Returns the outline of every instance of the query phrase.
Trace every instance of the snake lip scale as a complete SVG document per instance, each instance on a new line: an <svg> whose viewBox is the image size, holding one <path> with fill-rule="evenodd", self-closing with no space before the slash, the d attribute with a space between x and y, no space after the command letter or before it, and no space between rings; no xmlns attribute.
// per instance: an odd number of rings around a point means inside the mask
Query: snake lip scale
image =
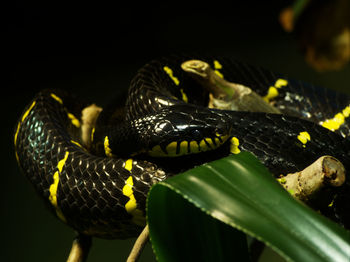
<svg viewBox="0 0 350 262"><path fill-rule="evenodd" d="M291 79L263 69L225 58L182 56L172 56L152 61L140 69L131 82L127 99L124 104L112 104L102 109L80 98L62 90L41 90L26 107L15 126L14 139L16 158L21 169L52 212L62 221L82 234L104 238L125 238L136 236L145 224L145 210L147 193L152 185L180 172L209 161L244 151L252 152L275 176L301 170L323 155L332 155L341 161L346 169L350 171L350 151L349 130L350 101L349 96ZM208 63L218 77L250 88L278 109L282 114L274 114L213 109L208 109L209 94L202 86L181 69L181 63L192 59L199 59ZM345 227L350 229L350 184L349 179L332 193L332 204L317 206L322 213ZM94 113L88 129L84 127L84 111L89 107Z"/></svg>

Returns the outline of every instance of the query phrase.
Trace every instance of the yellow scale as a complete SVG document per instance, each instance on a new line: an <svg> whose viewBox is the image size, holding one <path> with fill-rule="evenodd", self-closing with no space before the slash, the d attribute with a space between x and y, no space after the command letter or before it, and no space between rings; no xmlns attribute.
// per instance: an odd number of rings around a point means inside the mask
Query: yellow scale
<svg viewBox="0 0 350 262"><path fill-rule="evenodd" d="M108 157L113 157L112 150L109 145L109 139L107 135L104 140L104 147L105 155Z"/></svg>
<svg viewBox="0 0 350 262"><path fill-rule="evenodd" d="M311 136L310 135L307 131L302 131L304 132L300 132L297 138L298 138L298 140L304 145L302 145L305 149L306 145L306 143L311 140Z"/></svg>
<svg viewBox="0 0 350 262"><path fill-rule="evenodd" d="M322 126L332 131L335 131L339 129L342 124L344 124L346 118L349 117L350 113L350 105L346 106L341 112L337 113L333 118L329 119L326 120L320 123Z"/></svg>
<svg viewBox="0 0 350 262"><path fill-rule="evenodd" d="M125 205L126 212L132 215L132 221L136 224L142 226L146 224L145 218L142 210L137 209L137 202L135 196L134 197L133 186L134 184L133 177L130 175L126 181L122 191L125 196L129 197L129 200ZM124 164L124 168L130 172L131 173L132 172L133 160L131 159L127 159Z"/></svg>
<svg viewBox="0 0 350 262"><path fill-rule="evenodd" d="M223 68L222 67L222 66L219 61L215 60L213 62L214 67L214 71L220 78L224 78L224 75L218 70Z"/></svg>
<svg viewBox="0 0 350 262"><path fill-rule="evenodd" d="M263 98L266 102L270 102L279 95L278 89L282 88L283 87L288 85L288 81L284 79L277 79L274 85L275 86L270 86L267 93Z"/></svg>

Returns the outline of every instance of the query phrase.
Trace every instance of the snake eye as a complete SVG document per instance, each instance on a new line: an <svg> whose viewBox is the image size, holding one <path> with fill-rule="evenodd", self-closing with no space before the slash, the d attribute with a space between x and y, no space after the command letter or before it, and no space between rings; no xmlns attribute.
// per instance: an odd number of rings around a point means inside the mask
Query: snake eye
<svg viewBox="0 0 350 262"><path fill-rule="evenodd" d="M195 130L192 130L191 134L191 138L192 140L196 140L197 141L202 139L203 137L203 136L199 130L197 129L193 129Z"/></svg>

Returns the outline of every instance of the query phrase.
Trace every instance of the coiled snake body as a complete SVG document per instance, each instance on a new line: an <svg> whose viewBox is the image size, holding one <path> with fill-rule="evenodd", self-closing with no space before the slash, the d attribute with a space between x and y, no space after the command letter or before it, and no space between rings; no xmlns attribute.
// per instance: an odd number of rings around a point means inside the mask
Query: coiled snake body
<svg viewBox="0 0 350 262"><path fill-rule="evenodd" d="M208 92L204 89L181 69L181 63L194 57L181 56L155 60L140 69L131 84L125 106L111 106L103 109L89 137L88 146L82 139L82 111L91 104L61 90L44 90L37 94L25 109L15 129L14 140L16 157L21 168L39 194L58 218L79 232L88 235L106 238L125 238L137 235L145 223L145 204L148 191L153 184L177 173L211 160L242 151L253 152L274 175L301 170L323 155L331 155L337 158L350 170L350 152L349 133L350 97L332 91L288 79L268 71L226 59L200 58L214 67L216 73L227 80L247 86L275 105L284 115L208 109ZM350 227L349 214L350 186L348 180L335 194L332 204L323 210L325 214L348 228Z"/></svg>

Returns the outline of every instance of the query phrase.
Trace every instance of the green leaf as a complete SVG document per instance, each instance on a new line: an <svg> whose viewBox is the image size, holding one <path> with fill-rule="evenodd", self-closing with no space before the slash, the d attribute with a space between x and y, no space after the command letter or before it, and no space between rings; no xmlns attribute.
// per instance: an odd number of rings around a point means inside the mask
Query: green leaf
<svg viewBox="0 0 350 262"><path fill-rule="evenodd" d="M350 253L350 233L334 223L318 214L303 204L293 199L278 183L262 164L251 154L243 152L204 165L188 171L157 184L150 190L147 206L148 221L153 248L159 261L243 261L247 259L246 239L234 229L238 229L265 242L288 260L301 261L349 261Z"/></svg>

